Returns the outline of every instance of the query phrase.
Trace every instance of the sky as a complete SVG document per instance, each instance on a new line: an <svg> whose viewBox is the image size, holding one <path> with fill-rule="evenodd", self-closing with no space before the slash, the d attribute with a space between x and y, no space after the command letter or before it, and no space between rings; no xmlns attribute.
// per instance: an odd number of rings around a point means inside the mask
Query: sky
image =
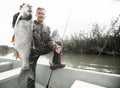
<svg viewBox="0 0 120 88"><path fill-rule="evenodd" d="M19 11L19 6L23 3L27 3L31 5L32 5L33 11L33 20L36 19L35 14L37 7L42 7L46 9L46 17L45 21L46 25L50 26L51 30L51 32L56 29L58 30L61 37L62 37L65 30L65 34L64 36L69 36L74 33L76 32L83 31L87 32L91 30L93 24L97 23L101 25L105 25L109 24L112 19L118 17L120 14L120 0L15 0L7 1L9 0L4 0L0 2L0 9L1 13L0 14L0 28L1 26L0 33L0 45L12 45L10 41L14 32L14 30L12 27L12 23L13 15ZM68 23L67 21L69 16L70 16L69 21ZM65 28L66 24L67 25L66 30Z"/></svg>

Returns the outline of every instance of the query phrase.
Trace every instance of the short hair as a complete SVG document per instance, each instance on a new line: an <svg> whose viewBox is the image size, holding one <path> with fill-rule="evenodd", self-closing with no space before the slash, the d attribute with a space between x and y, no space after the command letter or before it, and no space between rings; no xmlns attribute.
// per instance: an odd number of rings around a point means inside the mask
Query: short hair
<svg viewBox="0 0 120 88"><path fill-rule="evenodd" d="M46 10L44 8L40 7L39 8L38 6L37 11L40 10L44 10L46 14Z"/></svg>

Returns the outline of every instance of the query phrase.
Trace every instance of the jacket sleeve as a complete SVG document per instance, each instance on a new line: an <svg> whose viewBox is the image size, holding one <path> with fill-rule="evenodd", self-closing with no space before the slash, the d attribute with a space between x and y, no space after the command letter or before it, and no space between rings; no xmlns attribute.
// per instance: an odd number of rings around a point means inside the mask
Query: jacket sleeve
<svg viewBox="0 0 120 88"><path fill-rule="evenodd" d="M19 12L17 13L13 16L12 27L14 28L17 18L19 14Z"/></svg>

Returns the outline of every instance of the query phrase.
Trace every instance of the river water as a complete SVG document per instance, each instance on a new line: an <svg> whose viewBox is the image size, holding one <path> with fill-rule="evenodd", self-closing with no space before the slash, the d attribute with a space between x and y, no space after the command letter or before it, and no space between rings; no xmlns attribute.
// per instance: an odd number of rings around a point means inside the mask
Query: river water
<svg viewBox="0 0 120 88"><path fill-rule="evenodd" d="M88 54L84 54L68 53L63 53L62 56L62 64L63 62L66 66L79 69L90 70L101 72L108 73L116 74L120 74L120 57L115 56L101 55L100 54L99 58L95 58L98 56L96 55ZM39 60L38 58L38 63L44 64L48 64L52 62L53 54L54 53L50 53L50 54L40 56ZM13 57L13 54L8 54L8 55L0 57L2 58L6 58L15 59L15 57Z"/></svg>
<svg viewBox="0 0 120 88"><path fill-rule="evenodd" d="M62 63L66 64L66 66L80 69L91 70L102 72L116 74L120 74L120 57L115 56L101 55L97 58L97 55L85 54L77 54L73 53L75 54L69 53L63 53L62 56ZM51 53L40 57L38 61L38 63L41 62L43 63L52 62L53 53Z"/></svg>

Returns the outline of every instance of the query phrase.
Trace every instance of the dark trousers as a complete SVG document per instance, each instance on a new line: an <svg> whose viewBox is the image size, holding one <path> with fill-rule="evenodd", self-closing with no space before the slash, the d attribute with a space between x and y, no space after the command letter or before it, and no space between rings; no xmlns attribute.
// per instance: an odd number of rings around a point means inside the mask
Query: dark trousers
<svg viewBox="0 0 120 88"><path fill-rule="evenodd" d="M36 73L36 69L37 61L40 55L48 54L49 53L53 51L53 48L46 46L44 50L41 52L37 51L32 49L31 51L30 60L30 67L32 68L34 75L34 80L33 80L30 78L28 78L27 83L27 88L35 88L35 83ZM61 61L61 54L62 53L58 54L54 51L53 61L52 62L57 64L58 63Z"/></svg>

